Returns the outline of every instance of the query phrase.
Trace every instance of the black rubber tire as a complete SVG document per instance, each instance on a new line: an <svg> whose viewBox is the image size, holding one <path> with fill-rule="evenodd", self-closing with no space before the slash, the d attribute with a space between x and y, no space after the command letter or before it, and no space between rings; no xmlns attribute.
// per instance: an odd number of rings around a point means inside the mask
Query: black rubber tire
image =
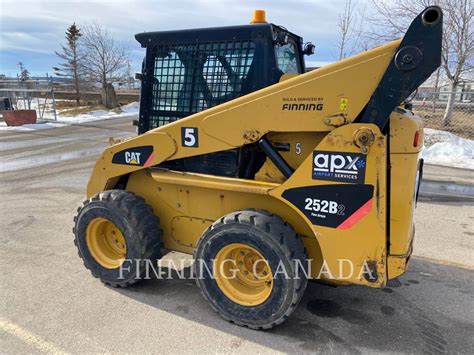
<svg viewBox="0 0 474 355"><path fill-rule="evenodd" d="M79 256L83 261L86 268L90 270L93 276L100 279L103 283L115 287L126 287L139 281L149 262L156 266L156 260L161 257L162 237L162 231L159 226L159 220L149 205L145 203L144 199L132 193L121 190L106 190L85 201L82 206L78 208L78 213L74 220L75 224L73 231L75 237L74 242L78 249ZM122 275L120 275L120 267L113 269L104 268L92 257L86 243L86 227L96 217L106 218L116 225L120 230L125 238L127 249L126 259L122 265Z"/></svg>
<svg viewBox="0 0 474 355"><path fill-rule="evenodd" d="M300 268L296 279L297 262L307 270L307 257L303 242L291 226L277 216L264 211L245 210L228 214L212 224L199 240L195 253L195 274L196 282L204 298L210 303L211 307L225 319L238 325L258 330L269 329L285 321L296 308L304 293L307 283L307 278ZM243 306L232 301L224 295L211 275L204 271L203 262L209 270L213 270L213 260L218 252L225 246L233 243L242 243L247 244L258 250L267 260L274 275L274 286L268 299L262 304L255 306ZM286 279L281 273L275 276L275 272L281 260L290 278Z"/></svg>

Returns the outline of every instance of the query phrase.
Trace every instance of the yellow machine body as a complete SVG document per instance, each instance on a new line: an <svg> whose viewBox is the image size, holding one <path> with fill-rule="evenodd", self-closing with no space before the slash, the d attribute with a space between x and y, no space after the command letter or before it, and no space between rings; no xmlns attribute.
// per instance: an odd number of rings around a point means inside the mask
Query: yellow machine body
<svg viewBox="0 0 474 355"><path fill-rule="evenodd" d="M410 254L413 235L413 218L419 155L422 144L421 121L410 112L400 108L391 114L388 134L383 134L375 124L353 123L376 88L401 42L395 41L358 55L304 74L283 77L279 83L155 129L139 136L107 148L97 162L88 185L87 193L90 197L102 191L114 188L122 177L127 176L126 190L143 197L160 219L165 249L192 254L201 236L208 226L228 213L249 208L266 210L279 216L289 223L303 239L311 264L311 276L336 284L359 284L375 287L383 287L387 280L396 277L405 271ZM155 166L165 161L231 149L254 143L265 136L273 143L281 142L289 145L290 149L280 154L295 171L286 179L268 158L253 180L233 178L160 169ZM362 157L364 173L361 181L362 185L314 178L316 158L324 165L324 152ZM191 127L199 132L199 147L185 147L182 143L183 129ZM301 191L308 188L330 194L325 202L306 197ZM342 192L335 194L345 200L346 205L331 201L331 193L337 187ZM367 266L377 274L375 278L367 279L360 270ZM125 163L114 163L114 157L127 154ZM304 110L305 105L319 105L316 110ZM137 151L137 147L148 148L146 156ZM350 212L351 200L358 203Z"/></svg>

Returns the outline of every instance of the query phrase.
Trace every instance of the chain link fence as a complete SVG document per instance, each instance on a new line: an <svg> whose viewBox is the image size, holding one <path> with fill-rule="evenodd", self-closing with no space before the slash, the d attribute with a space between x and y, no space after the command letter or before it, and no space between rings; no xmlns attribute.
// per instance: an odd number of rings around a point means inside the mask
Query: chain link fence
<svg viewBox="0 0 474 355"><path fill-rule="evenodd" d="M14 110L25 109L33 109L37 111L37 118L45 118L45 113L51 113L55 120L56 118L56 104L55 93L52 79L50 76L42 79L30 80L0 79L0 97L8 99ZM51 110L48 106L52 108Z"/></svg>
<svg viewBox="0 0 474 355"><path fill-rule="evenodd" d="M474 90L454 92L446 91L441 90L433 91L419 91L414 98L412 102L413 106L413 110L417 115L423 119L424 127L452 133L458 136L469 139L474 139ZM453 103L450 111L447 115L448 98L453 93Z"/></svg>

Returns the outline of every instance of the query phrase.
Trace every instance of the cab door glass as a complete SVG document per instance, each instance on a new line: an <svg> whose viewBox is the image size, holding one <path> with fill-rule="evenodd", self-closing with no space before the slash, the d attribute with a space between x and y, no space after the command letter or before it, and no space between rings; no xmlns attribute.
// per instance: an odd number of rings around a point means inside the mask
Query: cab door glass
<svg viewBox="0 0 474 355"><path fill-rule="evenodd" d="M295 44L291 42L284 44L275 44L275 50L278 68L285 74L292 73L299 73L298 60L297 56L297 52Z"/></svg>

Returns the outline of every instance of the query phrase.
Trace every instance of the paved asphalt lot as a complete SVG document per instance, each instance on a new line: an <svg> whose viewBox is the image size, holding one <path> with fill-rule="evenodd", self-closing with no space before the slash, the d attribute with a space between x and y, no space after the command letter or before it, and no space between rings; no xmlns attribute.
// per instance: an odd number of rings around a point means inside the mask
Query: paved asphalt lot
<svg viewBox="0 0 474 355"><path fill-rule="evenodd" d="M0 131L1 182L0 227L0 256L2 272L0 278L0 353L49 352L162 352L167 353L190 352L331 352L372 353L387 352L474 353L473 223L474 217L472 206L460 203L418 203L416 254L407 273L383 290L352 286L334 288L315 283L310 284L301 304L289 321L270 331L258 332L228 324L215 314L202 298L192 280L147 280L130 289L120 290L105 287L83 267L72 241L72 221L76 208L84 198L84 191L94 159L107 144L109 136L123 137L134 133L129 119L102 122L87 126L73 126L37 131Z"/></svg>

